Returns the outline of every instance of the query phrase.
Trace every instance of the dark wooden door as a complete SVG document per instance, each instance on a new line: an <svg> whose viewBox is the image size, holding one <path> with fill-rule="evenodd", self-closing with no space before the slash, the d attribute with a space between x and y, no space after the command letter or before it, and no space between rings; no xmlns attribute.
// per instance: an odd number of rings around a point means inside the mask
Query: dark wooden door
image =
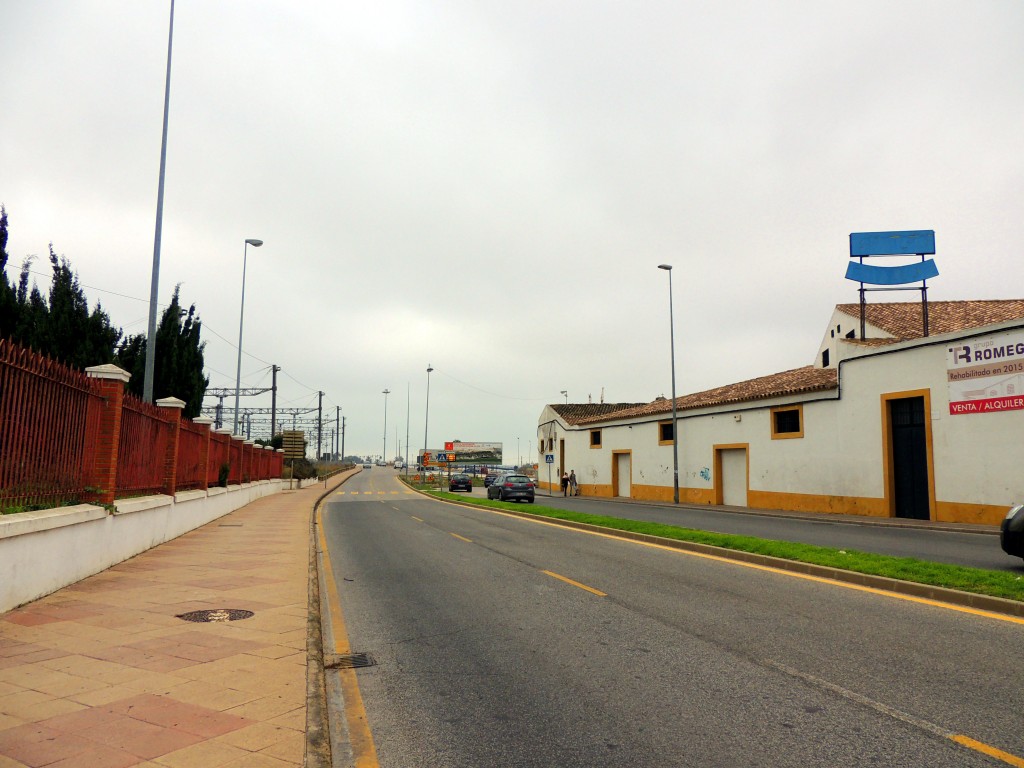
<svg viewBox="0 0 1024 768"><path fill-rule="evenodd" d="M930 519L930 513L924 399L919 397L889 400L892 447L895 512L896 517L918 519Z"/></svg>

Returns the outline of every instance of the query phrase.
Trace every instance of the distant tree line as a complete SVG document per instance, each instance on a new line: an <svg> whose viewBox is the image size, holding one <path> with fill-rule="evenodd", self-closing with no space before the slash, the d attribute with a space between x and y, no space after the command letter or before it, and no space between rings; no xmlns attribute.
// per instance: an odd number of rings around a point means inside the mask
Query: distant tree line
<svg viewBox="0 0 1024 768"><path fill-rule="evenodd" d="M17 282L11 283L7 277L8 216L5 208L0 205L0 338L8 339L76 369L112 362L132 374L127 389L140 398L143 393L147 339L144 333L125 336L121 328L115 327L98 300L90 312L88 301L68 260L56 254L51 243L49 247L49 258L52 274L49 292L45 298L35 283L30 284L31 256L24 259ZM209 379L203 374L205 342L201 341L201 324L194 304L184 311L179 300L180 286L176 285L171 303L162 314L157 331L154 376L154 399L173 396L186 401L183 415L189 418L199 415Z"/></svg>

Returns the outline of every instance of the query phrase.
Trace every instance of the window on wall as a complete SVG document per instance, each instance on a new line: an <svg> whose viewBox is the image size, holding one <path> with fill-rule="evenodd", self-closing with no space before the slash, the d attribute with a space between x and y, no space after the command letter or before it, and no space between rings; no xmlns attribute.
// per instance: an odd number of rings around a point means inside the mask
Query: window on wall
<svg viewBox="0 0 1024 768"><path fill-rule="evenodd" d="M674 430L672 421L663 421L658 423L658 437L659 445L672 445L674 442Z"/></svg>
<svg viewBox="0 0 1024 768"><path fill-rule="evenodd" d="M803 428L802 405L773 408L771 411L772 439L803 438Z"/></svg>
<svg viewBox="0 0 1024 768"><path fill-rule="evenodd" d="M553 451L553 438L549 437L547 440L547 452L550 452L549 453Z"/></svg>
<svg viewBox="0 0 1024 768"><path fill-rule="evenodd" d="M602 445L601 429L590 430L590 448L600 448Z"/></svg>

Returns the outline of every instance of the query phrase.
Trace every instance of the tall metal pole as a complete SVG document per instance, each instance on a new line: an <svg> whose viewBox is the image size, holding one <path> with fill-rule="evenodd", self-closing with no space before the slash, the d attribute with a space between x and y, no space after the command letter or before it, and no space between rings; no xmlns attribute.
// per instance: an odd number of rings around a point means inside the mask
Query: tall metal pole
<svg viewBox="0 0 1024 768"><path fill-rule="evenodd" d="M245 240L243 252L243 268L241 298L238 348L237 361L233 434L237 434L238 430L239 403L240 391L240 376L242 352L242 340L244 317L245 279L246 275L247 257L247 250L248 246L259 247L263 244L262 240L250 238Z"/></svg>
<svg viewBox="0 0 1024 768"><path fill-rule="evenodd" d="M318 391L319 400L318 401L318 407L317 430L318 434L317 447L317 452L315 461L319 461L320 459L322 447L322 404L324 392Z"/></svg>
<svg viewBox="0 0 1024 768"><path fill-rule="evenodd" d="M168 125L174 9L174 0L171 0L166 73L162 137L158 185L158 194L155 229L154 248L151 279L151 288L144 374L143 395L144 401L150 403L154 402L154 386L158 292L162 226L162 220Z"/></svg>
<svg viewBox="0 0 1024 768"><path fill-rule="evenodd" d="M424 455L428 450L428 434L429 410L430 373L434 370L428 362L428 368L426 369L427 377L426 402L425 409L424 445L423 449Z"/></svg>
<svg viewBox="0 0 1024 768"><path fill-rule="evenodd" d="M336 453L339 451L340 439L340 406L336 406L336 424L335 433L336 439L334 443L333 447ZM338 458L340 459L340 455Z"/></svg>
<svg viewBox="0 0 1024 768"><path fill-rule="evenodd" d="M407 381L407 424L406 441L404 459L403 463L404 467L405 475L408 476L409 470L408 466L409 444L409 431L410 409L410 385Z"/></svg>
<svg viewBox="0 0 1024 768"><path fill-rule="evenodd" d="M384 424L383 447L382 461L387 462L386 442L387 434L387 399L390 392L389 388L382 391L385 396L384 411Z"/></svg>
<svg viewBox="0 0 1024 768"><path fill-rule="evenodd" d="M676 393L676 373L674 353L674 324L672 278L672 265L662 264L658 268L668 271L669 277L670 325L672 404L673 468L673 497L674 503L679 504L678 432Z"/></svg>
<svg viewBox="0 0 1024 768"><path fill-rule="evenodd" d="M280 367L273 363L272 368L272 395L271 418L271 431L270 438L272 441L276 433L276 408L277 386L277 372L280 371Z"/></svg>
<svg viewBox="0 0 1024 768"><path fill-rule="evenodd" d="M345 427L346 417L342 417L341 432L341 452L342 460L344 459L345 451L344 444L345 446Z"/></svg>

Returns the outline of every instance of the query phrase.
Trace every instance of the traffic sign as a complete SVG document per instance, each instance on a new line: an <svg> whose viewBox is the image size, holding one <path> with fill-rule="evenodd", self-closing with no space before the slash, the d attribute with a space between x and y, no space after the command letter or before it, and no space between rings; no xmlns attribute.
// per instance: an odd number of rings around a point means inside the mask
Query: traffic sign
<svg viewBox="0 0 1024 768"><path fill-rule="evenodd" d="M548 464L553 464L554 462L554 454L545 454L545 462Z"/></svg>
<svg viewBox="0 0 1024 768"><path fill-rule="evenodd" d="M454 462L456 457L455 453L448 453L447 456L447 460L450 462Z"/></svg>

